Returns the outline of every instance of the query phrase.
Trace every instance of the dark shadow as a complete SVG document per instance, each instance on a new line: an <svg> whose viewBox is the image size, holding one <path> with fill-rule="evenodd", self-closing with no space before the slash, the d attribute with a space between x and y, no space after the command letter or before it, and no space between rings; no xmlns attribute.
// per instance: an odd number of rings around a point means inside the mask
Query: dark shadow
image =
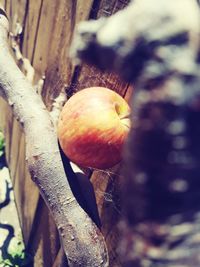
<svg viewBox="0 0 200 267"><path fill-rule="evenodd" d="M14 265L12 266L17 266L32 267L33 265L30 258L25 252L25 251L22 251L22 253L24 252L25 254L25 259L20 258L20 256L18 255L11 255L8 250L11 240L15 237L14 233L14 229L12 225L0 223L0 229L3 229L8 231L7 237L5 239L1 247L0 248L2 255L2 260L8 260ZM11 185L10 186L8 181L5 181L6 185L5 199L1 202L0 203L0 210L4 208L8 205L9 205L11 200L10 195L10 194L13 189ZM5 152L0 158L0 169L4 167L6 167L6 165Z"/></svg>
<svg viewBox="0 0 200 267"><path fill-rule="evenodd" d="M2 168L7 166L6 161L5 154L4 152L2 156L0 156L0 169L2 169Z"/></svg>
<svg viewBox="0 0 200 267"><path fill-rule="evenodd" d="M69 160L65 155L59 145L62 160L64 167L65 173L72 191L76 199L79 204L95 223L97 227L101 228L101 223L97 207L95 194L94 191L92 183L90 181L87 176L81 173L74 173L74 172L71 167Z"/></svg>
<svg viewBox="0 0 200 267"><path fill-rule="evenodd" d="M6 185L6 191L5 200L4 201L0 203L0 210L6 206L10 203L10 192L12 191L12 187L9 187L9 185L8 181L5 181Z"/></svg>
<svg viewBox="0 0 200 267"><path fill-rule="evenodd" d="M4 224L0 223L0 228L8 231L8 234L6 238L3 243L3 244L0 248L0 249L2 252L2 256L3 260L9 259L10 261L11 257L8 252L8 248L11 240L14 236L14 229L11 225L7 224Z"/></svg>

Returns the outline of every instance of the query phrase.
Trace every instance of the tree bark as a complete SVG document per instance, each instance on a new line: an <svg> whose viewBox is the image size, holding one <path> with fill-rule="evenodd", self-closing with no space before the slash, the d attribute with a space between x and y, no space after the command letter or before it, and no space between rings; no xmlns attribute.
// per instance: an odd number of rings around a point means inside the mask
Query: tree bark
<svg viewBox="0 0 200 267"><path fill-rule="evenodd" d="M8 32L8 21L2 9L0 15L0 92L5 98L13 110L15 116L22 125L25 133L26 141L26 160L33 180L39 188L41 194L49 208L55 221L61 237L63 247L68 260L69 266L108 266L108 255L104 239L100 231L85 212L80 207L72 193L64 171L58 146L57 138L52 121L48 112L40 97L26 79L15 63L10 53L7 40Z"/></svg>
<svg viewBox="0 0 200 267"><path fill-rule="evenodd" d="M123 78L133 83L135 90L132 100L132 113L131 117L132 125L125 151L125 184L123 192L125 216L120 225L123 236L119 248L124 267L140 267L144 266L153 267L189 267L200 266L200 210L199 206L200 198L200 143L199 139L200 131L200 17L199 7L196 0L177 0L173 1L147 0L135 0L129 7L109 18L91 22L82 23L75 38L72 54L79 60L84 60L101 68L117 71Z"/></svg>

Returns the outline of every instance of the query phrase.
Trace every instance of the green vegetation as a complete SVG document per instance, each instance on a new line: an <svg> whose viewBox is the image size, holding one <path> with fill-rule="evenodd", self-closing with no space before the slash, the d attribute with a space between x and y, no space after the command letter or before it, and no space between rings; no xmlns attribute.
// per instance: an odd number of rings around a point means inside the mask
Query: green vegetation
<svg viewBox="0 0 200 267"><path fill-rule="evenodd" d="M5 143L3 134L0 129L0 158L3 154L4 152Z"/></svg>
<svg viewBox="0 0 200 267"><path fill-rule="evenodd" d="M14 267L31 266L31 258L24 250L24 243L18 240L14 237L11 242L9 246L9 251L4 251L2 248L2 253L4 256L2 259L0 256L0 267Z"/></svg>
<svg viewBox="0 0 200 267"><path fill-rule="evenodd" d="M0 267L28 267L32 266L31 263L31 257L25 252L24 248L24 244L22 240L22 237L18 237L14 236L9 241L5 241L2 247L0 247ZM5 166L4 151L5 147L5 143L4 136L1 130L0 131L0 169L4 167Z"/></svg>
<svg viewBox="0 0 200 267"><path fill-rule="evenodd" d="M0 258L0 267L23 267L28 266L26 267L30 266L30 258L26 256L25 252L24 251L22 252L21 250L20 254L17 253L12 255L8 255L8 258L4 260L1 260Z"/></svg>

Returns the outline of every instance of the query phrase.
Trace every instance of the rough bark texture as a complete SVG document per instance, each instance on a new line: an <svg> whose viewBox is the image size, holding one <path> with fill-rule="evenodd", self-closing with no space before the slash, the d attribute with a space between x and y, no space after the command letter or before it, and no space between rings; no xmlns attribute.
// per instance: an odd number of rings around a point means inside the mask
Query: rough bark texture
<svg viewBox="0 0 200 267"><path fill-rule="evenodd" d="M119 249L123 262L123 266L137 267L179 267L177 266L188 267L200 266L200 204L200 143L199 139L200 131L200 17L199 7L196 0L177 0L173 1L157 0L135 0L130 6L110 18L81 24L75 39L72 53L78 60L82 59L101 68L117 71L123 77L133 83L136 90L132 99L132 124L125 155L126 166L124 171L126 182L124 189L124 208L126 216L120 225L123 236Z"/></svg>
<svg viewBox="0 0 200 267"><path fill-rule="evenodd" d="M69 266L108 266L108 258L107 251L103 237L99 230L86 213L80 207L72 193L65 174L57 142L56 134L48 112L45 107L39 95L37 94L16 65L10 53L7 41L8 29L8 21L2 10L0 16L0 90L12 108L15 116L21 123L24 129L26 140L26 152L28 165L32 178L37 185L45 201L52 213L61 237L63 247L68 259Z"/></svg>

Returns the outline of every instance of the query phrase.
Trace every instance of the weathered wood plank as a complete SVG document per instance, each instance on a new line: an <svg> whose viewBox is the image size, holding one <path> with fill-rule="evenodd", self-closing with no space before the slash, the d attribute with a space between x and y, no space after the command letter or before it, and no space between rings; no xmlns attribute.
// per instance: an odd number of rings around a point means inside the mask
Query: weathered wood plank
<svg viewBox="0 0 200 267"><path fill-rule="evenodd" d="M28 3L26 12L26 19L24 27L24 34L23 39L22 52L25 57L29 59L32 64L33 60L33 57L35 49L35 43L37 36L39 23L40 21L41 10L43 1L41 0L37 0L33 1L28 1Z"/></svg>
<svg viewBox="0 0 200 267"><path fill-rule="evenodd" d="M37 267L52 266L55 260L58 253L60 247L59 236L54 223L44 202L41 200L37 210L37 212L34 220L35 220L34 228L32 229L32 233L30 237L31 238L31 242L29 244L29 252L33 255L34 259L34 266Z"/></svg>
<svg viewBox="0 0 200 267"><path fill-rule="evenodd" d="M37 37L34 50L33 60L33 64L39 76L43 75L47 66L52 66L59 69L62 74L59 79L62 83L66 75L67 64L66 63L67 52L66 52L69 47L69 42L72 30L71 22L69 22L70 16L70 11L75 8L71 2L67 1L60 1L49 3L49 1L43 1L41 9L41 14L39 23L38 28ZM80 13L80 6L78 10L74 10L75 13L79 15L75 16L76 20L80 20L84 16L84 12ZM46 79L48 83L51 80L47 70ZM53 78L53 82L55 82L55 72ZM84 6L89 6L88 3ZM49 51L49 45L51 46ZM80 4L83 6L83 3Z"/></svg>
<svg viewBox="0 0 200 267"><path fill-rule="evenodd" d="M9 0L5 1L4 2L5 9L7 14L10 19L10 31L15 34L20 25L23 23L24 16L25 14L25 10L26 0L17 0L13 2ZM17 133L14 132L12 128L13 128L12 125L14 121L13 119L13 115L10 109L7 105L4 105L2 116L5 116L5 120L9 122L8 123L4 130L6 138L6 157L9 165L10 163L10 158L11 150L10 152L11 145L11 141Z"/></svg>
<svg viewBox="0 0 200 267"><path fill-rule="evenodd" d="M33 182L32 181L29 173L26 166L25 157L25 141L24 134L22 134L20 140L19 151L18 162L16 170L15 178L14 183L14 189L16 200L19 215L23 231L24 239L26 244L27 244L29 237L37 204L39 196L39 193L37 188Z"/></svg>
<svg viewBox="0 0 200 267"><path fill-rule="evenodd" d="M47 65L47 59L49 55L49 47L51 43L53 37L52 34L54 27L55 20L54 19L58 8L60 4L60 0L58 1L51 1L43 0L42 3L41 7L40 16L37 29L37 33L34 45L33 52L32 62L33 66L36 70L37 74L41 77L45 74L45 72Z"/></svg>
<svg viewBox="0 0 200 267"><path fill-rule="evenodd" d="M108 248L110 259L110 266L118 267L122 265L119 261L117 253L117 246L119 235L117 225L118 220L119 222L120 208L120 193L118 189L120 185L121 181L121 177L119 174L121 169L119 164L118 168L117 166L107 172L95 170L91 176L91 181L93 184L96 196L99 211L102 223L102 231L105 237ZM118 76L111 73L105 72L100 71L94 67L83 64L76 76L71 85L66 92L70 94L85 88L93 86L100 86L107 87L117 92L128 100L130 93L129 85L122 81ZM109 16L114 13L123 8L127 5L129 1L110 1L102 0L98 6L99 10L93 10L93 18L95 11L97 17L105 16Z"/></svg>
<svg viewBox="0 0 200 267"><path fill-rule="evenodd" d="M52 267L67 267L67 261L63 248L62 250L62 246L59 250L58 254L57 254L56 258Z"/></svg>
<svg viewBox="0 0 200 267"><path fill-rule="evenodd" d="M6 158L8 165L9 163L9 156L11 140L12 131L12 127L13 115L11 110L7 104L3 101L5 100L1 100L0 105L3 105L1 106L2 114L1 112L2 127L3 133L4 131L6 146ZM9 0L2 1L2 5L3 4L8 17L10 18L10 14L11 2L10 0Z"/></svg>
<svg viewBox="0 0 200 267"><path fill-rule="evenodd" d="M123 96L127 88L127 84L118 77L118 76L111 73L100 71L94 67L89 66L85 64L81 67L81 71L77 80L73 81L69 90L70 95L72 90L73 94L74 93L82 89L89 87L97 86L106 87L113 90L117 92L121 95Z"/></svg>
<svg viewBox="0 0 200 267"><path fill-rule="evenodd" d="M27 33L25 33L29 40L25 41L23 45L23 48L26 54L32 62L37 74L36 81L45 73L46 75L46 81L49 86L51 85L48 90L46 90L44 95L50 93L47 91L53 88L51 82L57 83L56 77L55 68L59 68L59 82L63 84L65 82L67 75L67 68L69 68L66 59L68 55L69 45L71 39L72 25L69 16L71 16L70 12L74 7L70 1L63 1L51 2L42 0L39 8L39 3L37 0L37 9L33 3L28 12L32 12L31 16L34 24L37 25L37 30L33 32L35 43L33 46L31 43L31 36L28 36L28 28L27 23L30 23L28 14L27 16L25 28ZM42 234L39 232L44 230L38 228L35 234L35 239L39 238L39 245L34 249L32 236L28 236L28 229L30 232L30 228L27 227L24 229L25 233L25 241L29 240L28 243L31 250L34 250L36 266L44 266L50 266L45 257L44 249L50 250L50 242L45 242L45 235L40 237L37 236ZM80 13L81 9L80 7L76 11L75 22L83 18L85 13L84 12ZM32 226L32 232L35 227L35 222L38 215L29 211L29 218L34 218L34 222ZM39 9L41 13L38 17L39 22L34 21L34 14ZM49 67L53 67L54 73L51 78L48 71ZM52 237L57 235L57 231L52 229L51 232ZM50 216L48 225L54 225ZM33 200L34 207L36 207L36 196ZM52 100L52 96L46 103L48 104ZM59 92L61 87L57 85ZM48 212L45 209L44 207L43 212ZM37 206L39 209L40 201ZM44 241L45 243L45 248L43 247ZM81 6L83 6L83 2L81 2ZM85 14L89 14L88 10ZM86 6L89 6L87 2Z"/></svg>
<svg viewBox="0 0 200 267"><path fill-rule="evenodd" d="M4 121L7 121L6 125L4 129L6 140L6 155L9 166L10 171L13 182L16 199L17 207L20 220L23 227L23 233L26 241L28 240L31 227L39 195L38 190L30 179L30 175L28 173L25 162L25 152L24 148L25 142L21 127L19 125L13 117L12 113L7 105L3 105L2 110L4 118ZM21 24L22 27L25 21L27 0L18 0L16 1L6 1L6 11L10 20L10 30L14 35L18 33L18 29Z"/></svg>
<svg viewBox="0 0 200 267"><path fill-rule="evenodd" d="M121 175L121 170L122 166L120 164L107 171L94 171L91 177L91 181L93 184L96 196L98 208L102 224L102 231L105 237L108 248L110 258L110 262L111 266L121 266L117 253L117 247L119 236L118 224L120 219L121 213L121 203L120 198L121 200L120 194L121 196L120 188L122 187L123 179L124 179ZM124 98L129 102L133 88L129 86L127 90L126 90Z"/></svg>
<svg viewBox="0 0 200 267"><path fill-rule="evenodd" d="M24 203L25 205L24 198L24 190L23 192L24 186L24 182L25 178L24 175L25 169L24 160L25 148L24 150L25 139L23 133L20 138L18 146L19 146L18 157L18 163L16 167L15 174L14 183L13 185L15 194L16 202L18 210L19 216L23 231L24 231L23 226L23 213L22 211Z"/></svg>
<svg viewBox="0 0 200 267"><path fill-rule="evenodd" d="M10 154L11 159L10 164L10 168L11 174L14 180L14 189L16 197L16 201L18 209L18 212L23 230L24 239L26 244L28 243L29 237L31 230L38 202L39 196L39 192L35 185L32 181L29 173L26 166L25 157L25 144L24 135L21 128L18 123L14 121L14 127L13 131L12 144ZM30 56L31 57L33 53L33 46L37 29L38 17L38 11L40 6L40 2L36 1L32 1L18 0L18 3L12 4L12 8L17 14L18 22L24 27L23 32L25 36L20 40L24 42L19 45L22 46L22 51L24 51L25 57ZM24 47L26 47L29 53L26 55ZM13 24L13 16L11 19ZM33 11L35 12L33 15Z"/></svg>
<svg viewBox="0 0 200 267"><path fill-rule="evenodd" d="M118 76L108 72L103 72L92 66L88 66L87 64L83 64L79 71L78 75L76 75L76 79L73 80L73 82L70 87L66 92L67 93L71 94L71 92L75 92L80 90L81 89L93 86L102 86L107 87L123 95L123 93L124 87L126 91L127 84L121 80ZM97 18L105 16L109 16L114 13L123 8L131 1L127 0L114 0L110 1L106 0L101 0L97 6L98 7L93 7L93 11L92 16ZM96 13L96 15L93 14Z"/></svg>
<svg viewBox="0 0 200 267"><path fill-rule="evenodd" d="M11 143L9 153L9 168L11 176L11 178L14 185L15 181L15 179L17 168L18 163L19 165L19 155L20 141L22 133L22 129L18 122L17 122L15 118L13 120L12 134L11 137Z"/></svg>
<svg viewBox="0 0 200 267"><path fill-rule="evenodd" d="M20 143L19 149L13 147L11 152L12 156L11 169L12 174L15 175L15 185L16 201L18 206L19 214L23 228L26 243L29 239L29 235L31 230L33 219L35 215L35 209L36 209L39 196L37 190L32 182L28 185L30 176L26 174L26 169L22 166L25 165L24 147L23 146L24 141L22 136L20 141L20 133L16 130L19 126L14 123L14 127L15 136L12 137L12 143L16 142ZM48 5L47 1L45 2L37 1L33 3L29 1L28 12L31 12L25 15L28 17L26 19L24 41L23 46L23 50L31 61L31 58L37 70L37 65L39 65L41 70L45 70L46 62L45 62L48 58L43 57L43 63L41 67L40 63L40 60L34 59L41 53L42 55L45 49L46 52L45 41L47 46L49 43L49 39L45 40L46 35L42 34L43 30L47 27L49 27L48 20L46 25L46 17L49 16L49 21L53 19L52 12L55 6L56 5ZM58 34L58 41L60 37L59 32L59 27L64 28L65 24L62 20L62 15L61 18L54 33ZM45 19L41 20L37 12L41 10L42 15ZM76 20L81 19L84 15L83 11ZM61 12L64 6L60 5L60 10L55 10ZM60 51L61 47L59 42L59 46L56 51ZM43 42L44 46L40 47L39 43ZM52 58L57 54L52 52L52 53ZM33 44L37 37L37 41L35 45ZM21 183L25 186L20 187ZM65 49L65 46L62 46L63 50ZM53 46L57 45L56 41ZM34 194L30 194L31 191ZM62 21L62 25L60 24Z"/></svg>
<svg viewBox="0 0 200 267"><path fill-rule="evenodd" d="M6 126L6 124L7 122L6 123L5 112L4 114L5 109L7 106L7 104L5 100L0 97L0 126L1 130L4 130Z"/></svg>
<svg viewBox="0 0 200 267"><path fill-rule="evenodd" d="M12 156L12 160L11 157L12 155L11 150L11 143L17 143L18 141L16 137L17 136L19 135L19 131L17 127L14 126L16 126L16 122L13 118L13 116L12 111L11 111L9 106L1 101L2 114L1 117L2 120L8 122L3 126L4 130L6 142L6 153L7 163L10 165L13 158L15 162L16 161ZM11 32L15 32L18 26L18 25L23 23L24 14L25 10L25 0L19 0L14 2L8 1L4 1L5 8L7 14L10 19L10 28ZM12 148L16 150L17 153L18 147L19 146L16 146ZM12 170L12 174L15 170L14 171L10 166L10 170ZM11 175L11 176L13 180L13 175ZM14 165L16 164L11 164Z"/></svg>
<svg viewBox="0 0 200 267"><path fill-rule="evenodd" d="M124 96L126 92L131 92L127 84L122 81L116 76L110 73L101 72L95 68L85 65L78 69L78 73L74 74L74 68L69 57L69 47L71 43L73 32L76 25L79 21L92 17L108 16L125 6L130 1L110 0L102 0L95 4L91 13L92 0L84 1L80 0L74 1L61 0L55 1L42 0L28 1L28 5L25 5L25 0L19 0L13 3L9 0L6 0L6 8L10 14L22 12L19 16L21 23L25 21L24 39L23 37L22 50L24 55L29 58L36 70L36 81L45 73L46 79L42 94L46 104L50 110L52 101L64 87L68 95L86 87L97 86L104 86L116 91ZM12 128L12 114L9 118L9 112L3 119L0 113L0 124L6 125L7 152L10 157L11 175L15 176L14 183L14 187L19 214L23 228L25 240L35 257L35 266L52 266L57 253L57 233L54 225L46 207L42 201L38 203L39 195L37 189L31 181L25 165L24 137L18 124L14 120ZM113 198L117 196L116 186L119 176L117 170L113 169L114 174L94 171L91 178L96 191L100 214L104 225L102 229L105 235L111 258L112 266L120 266L117 257L115 249L117 241L117 229L112 227L118 219L118 210L115 209L115 201L108 202L104 196ZM26 7L25 19L21 7ZM0 101L0 112L5 102ZM53 241L49 241L47 237L50 233ZM31 229L36 232L30 236ZM109 195L110 187L114 189ZM13 129L12 138L10 133ZM36 212L36 208L41 210ZM20 4L17 8L16 3ZM54 256L50 257L51 252ZM49 251L47 256L46 251Z"/></svg>
<svg viewBox="0 0 200 267"><path fill-rule="evenodd" d="M16 0L14 1L10 1L10 6L8 16L9 14L10 22L10 28L11 32L15 34L17 33L20 26L24 27L23 26L25 16L26 8L26 1L28 0Z"/></svg>
<svg viewBox="0 0 200 267"><path fill-rule="evenodd" d="M57 1L57 7L56 5L54 24L51 34L52 35L48 37L51 39L48 56L46 64L47 65L46 74L46 79L42 94L46 104L50 108L52 101L60 92L63 88L67 88L69 86L72 75L74 68L69 57L69 52L73 34L76 24L81 20L87 19L89 15L92 2L92 0L86 1L75 1L73 2L64 0L66 1ZM46 56L43 54L43 58Z"/></svg>
<svg viewBox="0 0 200 267"><path fill-rule="evenodd" d="M5 137L6 143L6 147L5 149L6 153L6 158L8 166L10 163L10 156L11 140L12 134L13 120L13 116L11 108L6 104L4 107L5 121L6 123L4 129L3 129Z"/></svg>

